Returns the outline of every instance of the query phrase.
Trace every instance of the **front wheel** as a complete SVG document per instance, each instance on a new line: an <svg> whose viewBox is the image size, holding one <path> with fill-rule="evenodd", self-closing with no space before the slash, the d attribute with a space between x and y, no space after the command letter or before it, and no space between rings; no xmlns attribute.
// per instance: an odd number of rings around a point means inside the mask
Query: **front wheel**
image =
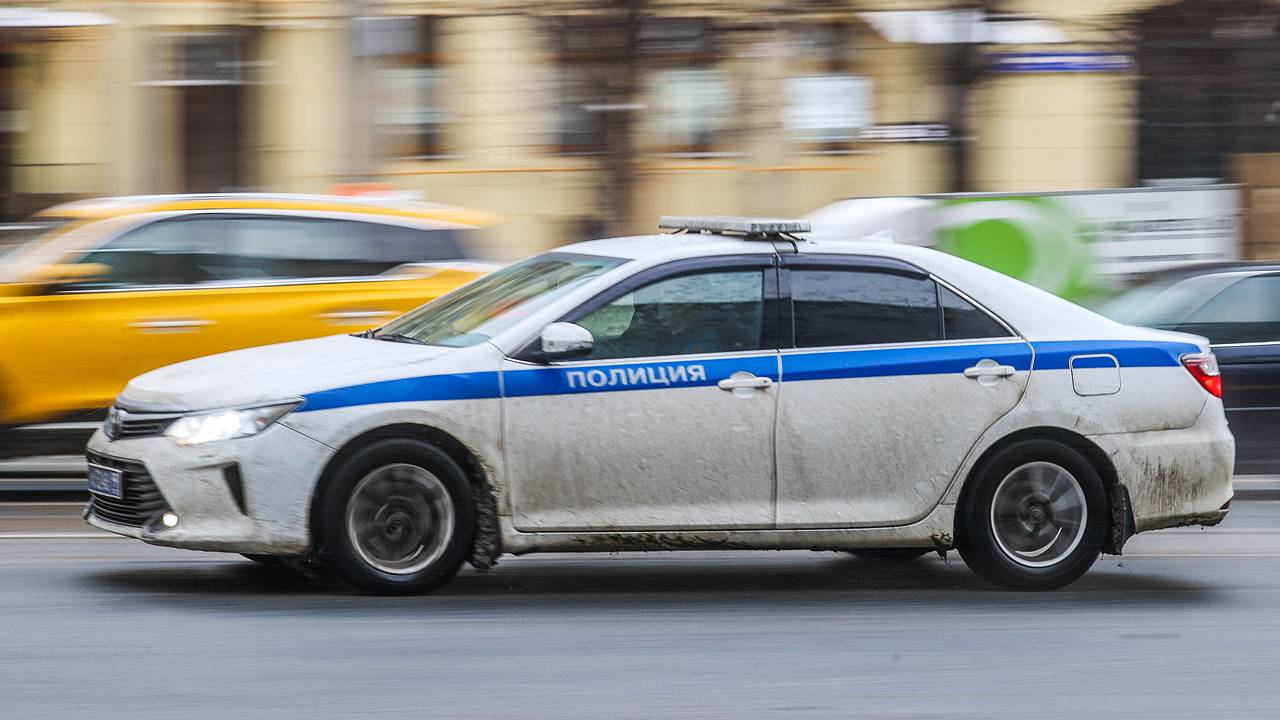
<svg viewBox="0 0 1280 720"><path fill-rule="evenodd" d="M320 525L321 561L338 579L355 588L371 594L398 595L425 593L451 580L470 551L476 522L470 485L463 471L447 454L433 446L412 439L387 439L356 452L338 468L322 499Z"/></svg>
<svg viewBox="0 0 1280 720"><path fill-rule="evenodd" d="M1075 449L1051 440L1026 440L1004 448L977 470L961 500L957 515L957 548L967 564L981 577L1001 587L1018 590L1047 590L1059 588L1079 578L1094 564L1102 549L1108 522L1106 494L1100 477L1090 462Z"/></svg>

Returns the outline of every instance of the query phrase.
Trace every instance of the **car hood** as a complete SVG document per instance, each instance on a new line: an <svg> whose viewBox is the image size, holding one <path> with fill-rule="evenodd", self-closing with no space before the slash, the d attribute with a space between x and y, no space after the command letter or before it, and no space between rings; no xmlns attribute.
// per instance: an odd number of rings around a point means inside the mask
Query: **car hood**
<svg viewBox="0 0 1280 720"><path fill-rule="evenodd" d="M129 383L119 397L119 403L133 410L147 412L188 411L256 404L294 397L342 385L397 376L424 374L423 366L457 350L450 348L390 342L342 335L251 348L204 357L167 366L138 376Z"/></svg>

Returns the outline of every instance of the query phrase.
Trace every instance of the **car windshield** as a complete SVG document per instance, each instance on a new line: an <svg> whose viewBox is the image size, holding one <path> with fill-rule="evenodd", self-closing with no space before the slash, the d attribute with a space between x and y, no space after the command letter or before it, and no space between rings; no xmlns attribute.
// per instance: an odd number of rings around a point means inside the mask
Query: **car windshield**
<svg viewBox="0 0 1280 720"><path fill-rule="evenodd" d="M70 219L50 219L30 220L25 222L0 226L0 263L6 262L17 257L24 249L36 243L48 233L66 224Z"/></svg>
<svg viewBox="0 0 1280 720"><path fill-rule="evenodd" d="M519 262L482 278L396 319L376 332L373 337L405 337L427 344L452 347L466 347L486 341L553 301L598 275L625 262L622 258L556 253L548 253Z"/></svg>
<svg viewBox="0 0 1280 720"><path fill-rule="evenodd" d="M1129 289L1097 308L1097 312L1116 321L1126 324L1160 328L1173 328L1179 326L1193 312L1228 285L1240 278L1235 275L1229 273L1194 276L1179 275L1170 277L1159 277Z"/></svg>

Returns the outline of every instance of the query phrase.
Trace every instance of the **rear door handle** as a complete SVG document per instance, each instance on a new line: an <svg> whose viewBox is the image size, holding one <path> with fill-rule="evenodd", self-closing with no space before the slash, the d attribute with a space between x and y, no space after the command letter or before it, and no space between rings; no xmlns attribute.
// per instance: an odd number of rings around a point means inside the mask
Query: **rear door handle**
<svg viewBox="0 0 1280 720"><path fill-rule="evenodd" d="M214 321L200 318L188 317L186 318L157 318L140 320L131 322L130 326L142 332L193 332L203 327L214 325Z"/></svg>
<svg viewBox="0 0 1280 720"><path fill-rule="evenodd" d="M991 360L983 360L976 365L965 369L963 372L966 377L975 379L984 378L1002 378L1009 377L1015 374L1016 370L1013 366L998 364Z"/></svg>
<svg viewBox="0 0 1280 720"><path fill-rule="evenodd" d="M373 320L394 316L396 312L389 310L371 309L369 310L340 310L318 314L317 318L336 324L347 324L362 323Z"/></svg>

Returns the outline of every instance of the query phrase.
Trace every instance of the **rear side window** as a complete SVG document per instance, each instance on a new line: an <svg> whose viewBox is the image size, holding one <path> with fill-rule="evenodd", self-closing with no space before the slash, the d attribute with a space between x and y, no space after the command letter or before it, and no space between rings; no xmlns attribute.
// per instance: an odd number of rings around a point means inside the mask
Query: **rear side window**
<svg viewBox="0 0 1280 720"><path fill-rule="evenodd" d="M467 231L459 231L447 229L424 229L394 225L377 224L372 226L377 249L383 259L394 264L423 263L463 260L469 258L460 242L460 235L465 235Z"/></svg>
<svg viewBox="0 0 1280 720"><path fill-rule="evenodd" d="M1214 344L1228 343L1273 342L1280 341L1280 275L1266 275L1244 278L1233 283L1188 315L1185 320L1175 325L1175 329L1206 336Z"/></svg>
<svg viewBox="0 0 1280 720"><path fill-rule="evenodd" d="M796 347L822 347L1002 337L1010 336L1009 331L984 311L931 279L871 269L793 269L790 271Z"/></svg>
<svg viewBox="0 0 1280 720"><path fill-rule="evenodd" d="M935 283L930 279L872 270L814 269L792 269L790 273L796 347L819 347L940 340L942 332Z"/></svg>
<svg viewBox="0 0 1280 720"><path fill-rule="evenodd" d="M944 322L944 339L973 339L1011 336L1009 331L985 312L947 288L938 286L939 296Z"/></svg>

